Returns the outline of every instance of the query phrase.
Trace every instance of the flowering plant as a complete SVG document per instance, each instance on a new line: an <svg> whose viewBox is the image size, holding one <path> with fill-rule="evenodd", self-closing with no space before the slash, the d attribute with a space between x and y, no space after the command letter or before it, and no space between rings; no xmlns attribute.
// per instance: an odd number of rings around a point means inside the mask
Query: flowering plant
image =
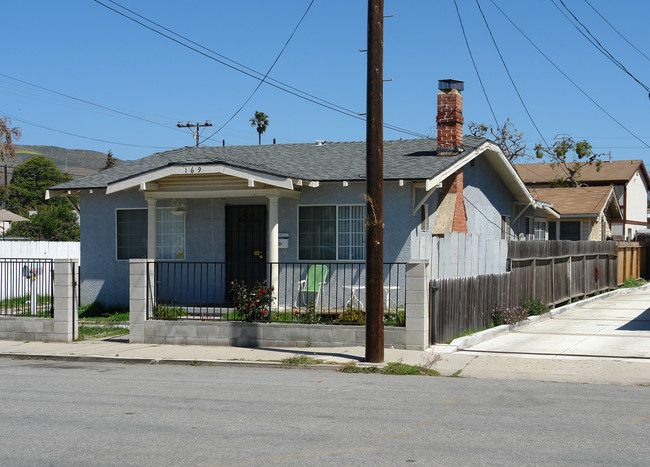
<svg viewBox="0 0 650 467"><path fill-rule="evenodd" d="M273 295L274 287L268 287L266 281L259 283L254 287L249 289L243 281L231 281L230 292L237 317L244 321L270 321L270 311L272 303L274 299Z"/></svg>
<svg viewBox="0 0 650 467"><path fill-rule="evenodd" d="M529 299L523 299L522 297L521 304L522 307L528 310L529 315L541 315L550 311L549 307L540 299L535 298Z"/></svg>
<svg viewBox="0 0 650 467"><path fill-rule="evenodd" d="M494 325L497 326L504 324L513 325L528 318L528 310L521 306L507 307L503 305L499 305L492 309L491 315Z"/></svg>

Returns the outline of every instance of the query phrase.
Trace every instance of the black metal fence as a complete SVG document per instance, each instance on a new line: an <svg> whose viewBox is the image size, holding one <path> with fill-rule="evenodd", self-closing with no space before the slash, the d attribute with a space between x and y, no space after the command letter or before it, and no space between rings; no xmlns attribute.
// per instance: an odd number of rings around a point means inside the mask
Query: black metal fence
<svg viewBox="0 0 650 467"><path fill-rule="evenodd" d="M43 317L52 318L54 305L53 294L53 259L17 259L11 258L9 259L0 259L0 316L25 317Z"/></svg>
<svg viewBox="0 0 650 467"><path fill-rule="evenodd" d="M296 323L365 324L365 263L261 263L256 263L248 267L244 265L218 262L149 261L149 268L153 268L154 287L148 283L150 292L149 319L188 319L266 321ZM406 263L384 263L384 320L386 325L404 326L406 313Z"/></svg>

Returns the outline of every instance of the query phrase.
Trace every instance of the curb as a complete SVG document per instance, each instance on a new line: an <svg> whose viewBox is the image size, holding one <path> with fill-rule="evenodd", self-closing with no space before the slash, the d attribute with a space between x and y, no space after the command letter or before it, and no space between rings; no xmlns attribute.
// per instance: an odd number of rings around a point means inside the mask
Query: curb
<svg viewBox="0 0 650 467"><path fill-rule="evenodd" d="M295 369L295 368L308 369L326 369L337 370L343 366L343 364L289 364L278 361L252 361L228 360L167 359L127 357L123 358L117 357L91 356L80 356L44 354L43 355L25 354L17 354L1 353L0 358L38 360L68 361L73 362L95 362L125 364L170 364L195 366L218 366L233 367L237 366L265 368L264 367Z"/></svg>
<svg viewBox="0 0 650 467"><path fill-rule="evenodd" d="M452 353L461 350L514 331L520 328L553 318L558 315L574 309L579 308L598 300L622 294L627 294L637 290L645 290L650 288L650 283L639 287L631 288L617 289L591 297L553 309L542 315L534 316L530 317L525 321L520 322L514 325L502 325L481 331L471 335L458 338L452 341L441 353Z"/></svg>
<svg viewBox="0 0 650 467"><path fill-rule="evenodd" d="M87 356L76 355L34 354L0 353L0 358L16 359L21 360L44 360L78 362L83 362L125 364L164 364L171 365L204 366L237 367L293 369L324 370L338 371L345 366L345 363L329 363L325 362L321 364L291 364L278 361L229 360L209 360L187 359L165 359L142 357L129 357ZM361 368L376 366L382 369L388 363L377 364L373 364L362 362L356 364Z"/></svg>

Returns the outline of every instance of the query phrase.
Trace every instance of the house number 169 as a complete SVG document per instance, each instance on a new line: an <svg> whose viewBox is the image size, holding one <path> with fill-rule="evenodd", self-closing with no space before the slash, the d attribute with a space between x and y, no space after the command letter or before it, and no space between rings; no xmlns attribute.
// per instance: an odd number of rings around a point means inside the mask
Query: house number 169
<svg viewBox="0 0 650 467"><path fill-rule="evenodd" d="M196 173L200 173L201 171L201 167L186 167L184 173L186 174L190 173L191 174Z"/></svg>

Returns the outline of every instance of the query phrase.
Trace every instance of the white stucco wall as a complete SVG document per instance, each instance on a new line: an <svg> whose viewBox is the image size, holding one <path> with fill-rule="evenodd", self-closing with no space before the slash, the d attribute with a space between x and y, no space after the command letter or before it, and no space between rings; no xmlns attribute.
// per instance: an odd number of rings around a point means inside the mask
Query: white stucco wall
<svg viewBox="0 0 650 467"><path fill-rule="evenodd" d="M626 190L626 202L625 206L626 222L623 235L627 236L628 230L631 229L633 236L638 230L646 228L647 220L647 203L648 189L644 177L637 171L627 185Z"/></svg>

